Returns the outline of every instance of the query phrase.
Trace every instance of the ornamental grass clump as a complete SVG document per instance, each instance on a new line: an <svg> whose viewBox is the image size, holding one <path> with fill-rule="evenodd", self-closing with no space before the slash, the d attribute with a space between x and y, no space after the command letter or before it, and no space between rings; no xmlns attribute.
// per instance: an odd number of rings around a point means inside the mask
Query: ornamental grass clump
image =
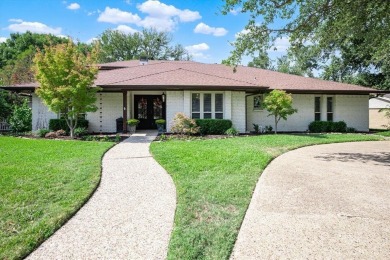
<svg viewBox="0 0 390 260"><path fill-rule="evenodd" d="M198 134L200 129L200 127L196 124L195 120L188 117L183 113L176 113L171 124L171 131L174 133L188 135Z"/></svg>

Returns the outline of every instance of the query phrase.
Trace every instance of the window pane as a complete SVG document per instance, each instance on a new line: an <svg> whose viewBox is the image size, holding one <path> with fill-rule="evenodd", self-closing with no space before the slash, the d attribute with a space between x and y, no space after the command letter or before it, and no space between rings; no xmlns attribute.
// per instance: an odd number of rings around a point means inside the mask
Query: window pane
<svg viewBox="0 0 390 260"><path fill-rule="evenodd" d="M315 121L321 121L321 114L319 113L315 113Z"/></svg>
<svg viewBox="0 0 390 260"><path fill-rule="evenodd" d="M162 112L162 100L159 98L154 98L153 101L153 111L154 113L153 118L156 119L161 119L163 117Z"/></svg>
<svg viewBox="0 0 390 260"><path fill-rule="evenodd" d="M262 98L264 96L260 95L258 96L254 96L254 100L253 109L256 110L261 110L263 109L262 104L263 103Z"/></svg>
<svg viewBox="0 0 390 260"><path fill-rule="evenodd" d="M193 93L192 96L192 112L200 112L200 94L198 93Z"/></svg>
<svg viewBox="0 0 390 260"><path fill-rule="evenodd" d="M320 112L321 111L320 106L320 97L315 97L315 112Z"/></svg>
<svg viewBox="0 0 390 260"><path fill-rule="evenodd" d="M204 112L211 112L211 94L204 94L203 98L204 108Z"/></svg>
<svg viewBox="0 0 390 260"><path fill-rule="evenodd" d="M204 113L204 119L211 119L212 117L212 113Z"/></svg>
<svg viewBox="0 0 390 260"><path fill-rule="evenodd" d="M200 113L192 113L192 118L195 119L200 119Z"/></svg>
<svg viewBox="0 0 390 260"><path fill-rule="evenodd" d="M138 102L138 119L147 119L147 99L141 98Z"/></svg>
<svg viewBox="0 0 390 260"><path fill-rule="evenodd" d="M327 97L327 112L333 112L333 98L331 97Z"/></svg>
<svg viewBox="0 0 390 260"><path fill-rule="evenodd" d="M223 119L223 113L215 113L215 118L218 119Z"/></svg>
<svg viewBox="0 0 390 260"><path fill-rule="evenodd" d="M218 112L223 112L223 94L215 94L215 111Z"/></svg>
<svg viewBox="0 0 390 260"><path fill-rule="evenodd" d="M333 121L333 113L327 113L327 121Z"/></svg>

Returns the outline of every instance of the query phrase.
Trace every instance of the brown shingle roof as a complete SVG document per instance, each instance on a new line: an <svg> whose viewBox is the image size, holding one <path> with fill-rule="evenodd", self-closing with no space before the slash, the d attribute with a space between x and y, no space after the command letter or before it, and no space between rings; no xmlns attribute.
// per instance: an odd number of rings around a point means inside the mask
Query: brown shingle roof
<svg viewBox="0 0 390 260"><path fill-rule="evenodd" d="M371 93L377 93L382 92L377 90L360 86L317 79L293 75L266 70L242 66L238 66L235 73L233 68L225 65L217 64L207 64L189 61L150 61L145 65L141 65L137 59L132 61L123 61L99 64L100 70L97 78L95 81L95 85L104 87L102 89L141 89L145 90L162 89L210 89L227 90L244 89L250 91L260 91L276 89L282 89L294 93L358 93L362 94ZM13 86L16 88L30 86L36 86L36 83Z"/></svg>

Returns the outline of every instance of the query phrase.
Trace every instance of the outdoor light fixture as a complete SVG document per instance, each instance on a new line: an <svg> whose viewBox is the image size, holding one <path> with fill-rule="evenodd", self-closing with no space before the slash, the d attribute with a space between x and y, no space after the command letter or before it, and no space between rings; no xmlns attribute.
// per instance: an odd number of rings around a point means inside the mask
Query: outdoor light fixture
<svg viewBox="0 0 390 260"><path fill-rule="evenodd" d="M165 93L163 91L162 96L162 102L165 102Z"/></svg>

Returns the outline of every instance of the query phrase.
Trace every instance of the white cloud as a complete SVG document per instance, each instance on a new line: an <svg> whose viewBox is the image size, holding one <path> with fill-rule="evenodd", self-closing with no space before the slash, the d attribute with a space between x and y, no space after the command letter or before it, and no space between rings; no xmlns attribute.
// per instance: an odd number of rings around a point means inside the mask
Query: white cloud
<svg viewBox="0 0 390 260"><path fill-rule="evenodd" d="M72 3L65 8L72 10L76 10L80 8L80 5L77 3Z"/></svg>
<svg viewBox="0 0 390 260"><path fill-rule="evenodd" d="M172 5L168 5L156 0L148 0L140 4L136 5L138 10L147 15L142 20L139 15L128 12L115 8L106 7L105 11L99 15L98 21L103 22L107 22L111 23L116 24L122 23L135 24L142 27L149 28L154 28L158 31L173 31L179 22L191 22L202 18L198 11L192 11L188 9L179 9ZM89 13L90 16L94 13Z"/></svg>
<svg viewBox="0 0 390 260"><path fill-rule="evenodd" d="M21 19L9 19L9 23L10 22L20 23L24 21Z"/></svg>
<svg viewBox="0 0 390 260"><path fill-rule="evenodd" d="M94 38L91 38L85 42L88 44L90 44L98 40L98 38L92 37Z"/></svg>
<svg viewBox="0 0 390 260"><path fill-rule="evenodd" d="M203 53L203 52L208 50L211 48L205 43L201 43L199 44L198 44L187 46L185 48L189 53L191 55L196 58L199 58L206 59L210 56Z"/></svg>
<svg viewBox="0 0 390 260"><path fill-rule="evenodd" d="M59 27L55 28L50 27L45 24L38 22L28 22L20 20L17 23L11 24L7 27L7 29L13 32L18 32L23 33L27 31L30 31L35 33L52 34L57 35L61 34L62 28Z"/></svg>
<svg viewBox="0 0 390 260"><path fill-rule="evenodd" d="M287 51L287 50L290 46L291 45L289 41L289 37L281 37L283 38L278 38L275 40L274 47L272 47L270 51L282 53Z"/></svg>
<svg viewBox="0 0 390 260"><path fill-rule="evenodd" d="M5 37L0 37L0 43L2 43L6 41L8 39Z"/></svg>
<svg viewBox="0 0 390 260"><path fill-rule="evenodd" d="M235 34L235 38L238 38L239 36L248 34L250 31L251 30L245 29L244 29L239 32Z"/></svg>
<svg viewBox="0 0 390 260"><path fill-rule="evenodd" d="M169 31L167 32L173 31L176 25L176 23L173 19L167 18L161 18L149 16L147 16L147 17L138 23L138 25L147 28L154 28L158 31Z"/></svg>
<svg viewBox="0 0 390 260"><path fill-rule="evenodd" d="M181 22L189 22L197 20L201 18L201 17L199 13L200 12L188 10L190 9L181 10L177 8L172 5L167 5L158 1L154 0L149 0L145 2L137 6L137 7L141 12L146 13L153 17L166 17L164 18L177 16Z"/></svg>
<svg viewBox="0 0 390 260"><path fill-rule="evenodd" d="M207 34L211 34L215 36L222 36L226 35L228 31L224 28L220 27L211 27L206 24L202 22L195 27L194 32L197 33Z"/></svg>
<svg viewBox="0 0 390 260"><path fill-rule="evenodd" d="M200 44L190 45L192 46L187 46L184 48L190 52L204 51L209 49L210 47L205 43L201 43Z"/></svg>
<svg viewBox="0 0 390 260"><path fill-rule="evenodd" d="M115 24L122 23L131 23L135 24L140 23L141 19L137 14L133 14L129 12L123 11L119 9L115 8L106 7L104 11L99 15L98 20L100 22L106 22Z"/></svg>
<svg viewBox="0 0 390 260"><path fill-rule="evenodd" d="M242 9L240 8L235 8L237 9L232 9L228 12L231 14L235 16L239 14L240 13Z"/></svg>
<svg viewBox="0 0 390 260"><path fill-rule="evenodd" d="M113 30L117 30L127 34L132 34L137 32L139 31L135 29L130 27L131 26L123 25L119 25L118 27Z"/></svg>

